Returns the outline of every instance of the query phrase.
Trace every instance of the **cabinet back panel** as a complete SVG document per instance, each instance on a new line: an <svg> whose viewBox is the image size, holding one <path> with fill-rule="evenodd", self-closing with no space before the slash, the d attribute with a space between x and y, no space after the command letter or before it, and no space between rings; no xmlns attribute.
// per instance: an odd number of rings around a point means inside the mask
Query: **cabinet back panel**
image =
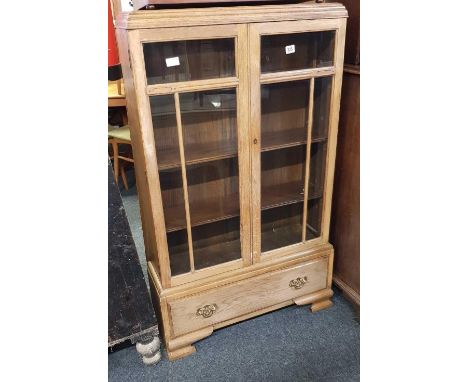
<svg viewBox="0 0 468 382"><path fill-rule="evenodd" d="M236 93L234 89L217 90L180 94L182 124L184 135L184 144L186 147L186 155L190 157L190 148L195 146L207 146L211 149L218 151L223 148L228 144L233 148L237 148L237 128Z"/></svg>
<svg viewBox="0 0 468 382"><path fill-rule="evenodd" d="M301 135L303 141L307 140L307 124L309 96L309 80L304 81L296 81L274 84L262 85L261 124L262 139L268 140L270 134L275 133L282 133L285 135L279 141L288 141L288 131L302 128Z"/></svg>
<svg viewBox="0 0 468 382"><path fill-rule="evenodd" d="M215 161L198 165L187 166L187 177L189 192L189 199L191 206L199 201L210 200L217 197L221 203L226 195L239 194L238 163L237 158L224 159L226 160Z"/></svg>
<svg viewBox="0 0 468 382"><path fill-rule="evenodd" d="M201 146L209 144L210 148L214 146L220 148L224 147L228 142L232 147L237 148L236 115L235 111L207 111L196 113L182 113L182 121L184 136L184 143L186 146L197 145ZM186 154L190 157L190 152Z"/></svg>
<svg viewBox="0 0 468 382"><path fill-rule="evenodd" d="M300 146L284 149L271 151L262 153L261 159L262 179L261 177L262 188L266 188L277 185L292 182L304 182L305 147L306 146Z"/></svg>

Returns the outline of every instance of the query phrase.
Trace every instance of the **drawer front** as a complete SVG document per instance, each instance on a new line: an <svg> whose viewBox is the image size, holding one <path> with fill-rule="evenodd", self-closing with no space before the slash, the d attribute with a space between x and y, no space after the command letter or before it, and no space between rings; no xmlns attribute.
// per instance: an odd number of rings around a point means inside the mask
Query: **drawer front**
<svg viewBox="0 0 468 382"><path fill-rule="evenodd" d="M223 286L192 296L169 302L172 321L173 335L176 337L198 329L218 323L249 313L326 288L328 259L320 258L311 262L299 264L289 268L276 271Z"/></svg>

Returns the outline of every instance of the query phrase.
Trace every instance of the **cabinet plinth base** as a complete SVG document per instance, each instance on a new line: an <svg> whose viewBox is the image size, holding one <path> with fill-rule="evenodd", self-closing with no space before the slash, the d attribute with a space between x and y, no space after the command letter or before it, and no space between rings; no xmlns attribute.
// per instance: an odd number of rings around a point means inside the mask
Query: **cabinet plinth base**
<svg viewBox="0 0 468 382"><path fill-rule="evenodd" d="M311 312L314 313L327 308L331 307L333 304L333 302L329 299L321 301L312 304L310 308Z"/></svg>
<svg viewBox="0 0 468 382"><path fill-rule="evenodd" d="M168 358L171 362L172 361L183 358L191 354L196 352L196 348L194 346L190 345L189 345L173 351L167 351Z"/></svg>
<svg viewBox="0 0 468 382"><path fill-rule="evenodd" d="M214 328L208 327L198 331L190 333L186 335L166 341L167 352L169 360L174 360L182 358L196 352L196 348L191 344L212 334Z"/></svg>

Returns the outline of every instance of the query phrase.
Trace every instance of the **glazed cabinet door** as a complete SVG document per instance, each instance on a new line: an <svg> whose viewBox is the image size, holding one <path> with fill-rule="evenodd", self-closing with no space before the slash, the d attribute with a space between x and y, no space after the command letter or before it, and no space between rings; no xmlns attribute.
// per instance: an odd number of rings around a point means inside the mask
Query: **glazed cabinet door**
<svg viewBox="0 0 468 382"><path fill-rule="evenodd" d="M148 139L145 146L146 166L154 169L156 182L148 187L158 190L154 198L158 253L161 275L173 286L251 264L249 201L249 174L248 100L247 29L246 25L229 26L150 29L133 32L138 43L139 67L134 69L145 94L140 97L145 101L142 129L146 131Z"/></svg>
<svg viewBox="0 0 468 382"><path fill-rule="evenodd" d="M344 42L345 22L339 19L250 24L251 121L252 157L252 179L253 259L257 261L286 254L290 251L328 241L328 232L333 175Z"/></svg>

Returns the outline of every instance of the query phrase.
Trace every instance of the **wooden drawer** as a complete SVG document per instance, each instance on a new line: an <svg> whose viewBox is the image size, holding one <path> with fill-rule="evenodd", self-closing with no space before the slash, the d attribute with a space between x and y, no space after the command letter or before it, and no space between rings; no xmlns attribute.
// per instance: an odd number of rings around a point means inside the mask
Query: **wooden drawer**
<svg viewBox="0 0 468 382"><path fill-rule="evenodd" d="M225 285L199 294L168 302L172 321L172 332L175 337L249 313L324 289L327 285L327 276L328 258L320 258L310 262L304 263L230 284ZM304 285L298 278L306 279Z"/></svg>

